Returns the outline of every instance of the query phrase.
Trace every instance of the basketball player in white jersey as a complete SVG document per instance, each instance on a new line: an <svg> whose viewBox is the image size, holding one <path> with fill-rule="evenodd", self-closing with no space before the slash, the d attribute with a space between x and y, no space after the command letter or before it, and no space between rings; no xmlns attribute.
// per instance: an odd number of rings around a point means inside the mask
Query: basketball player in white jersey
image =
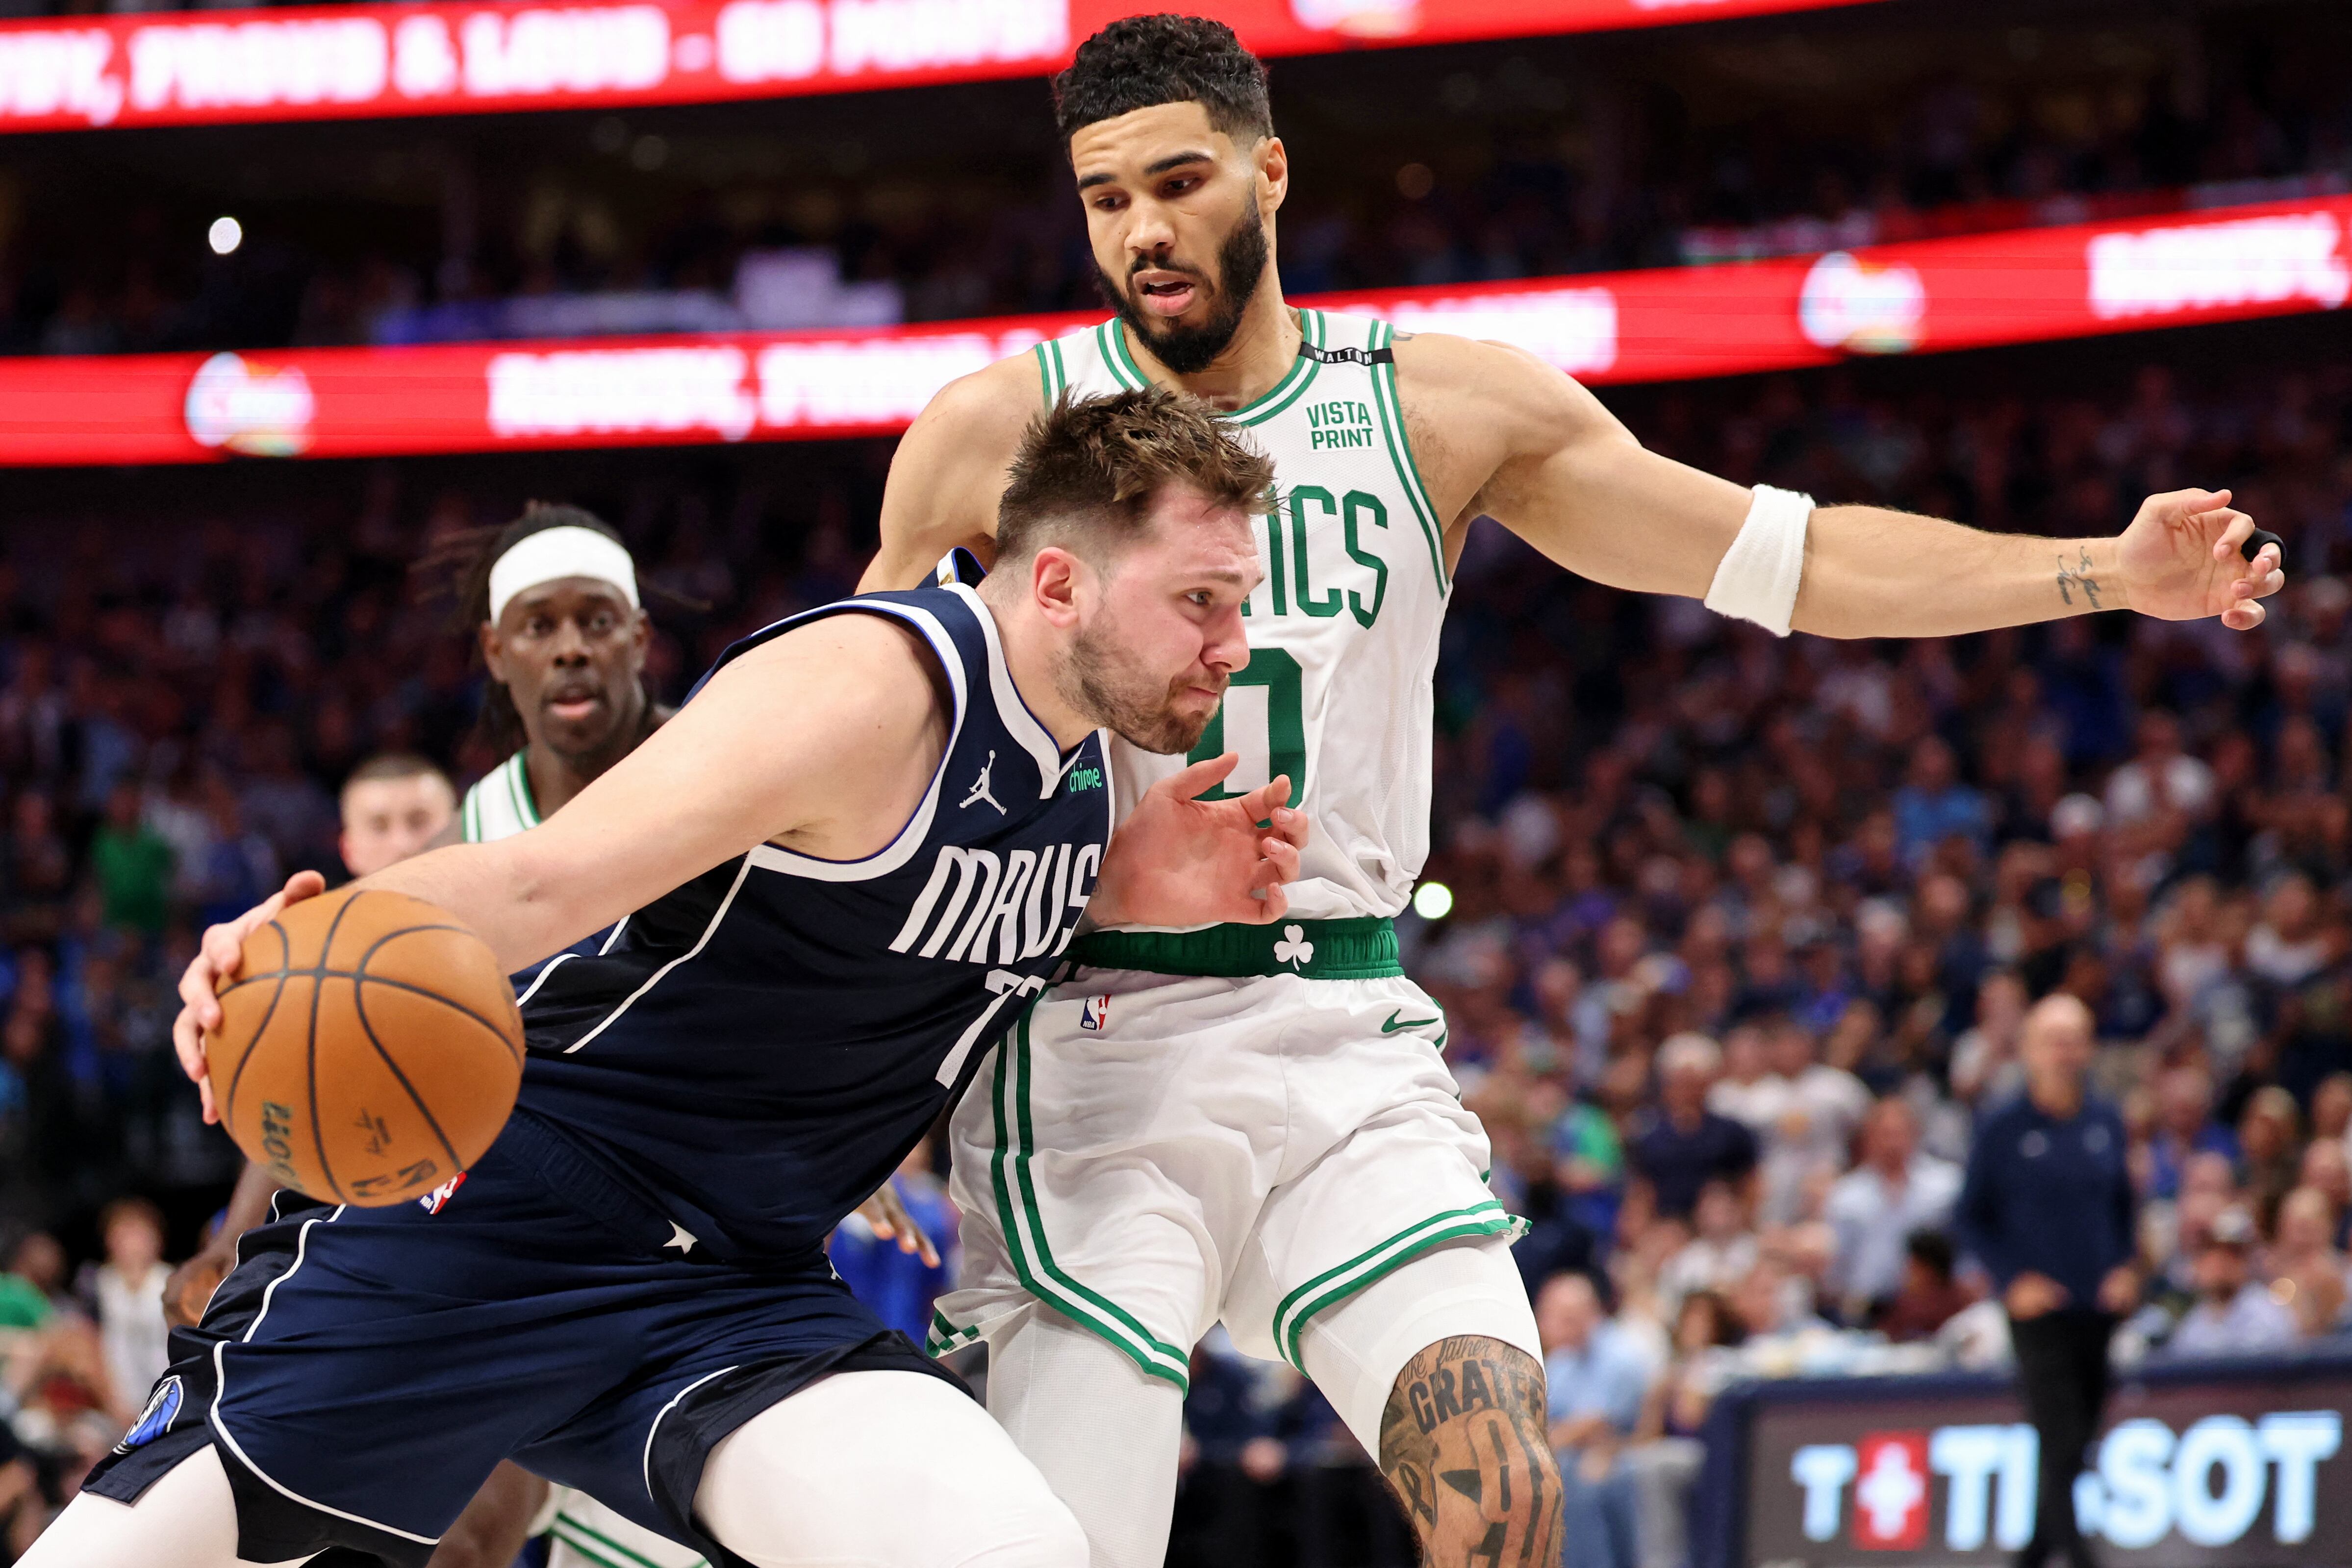
<svg viewBox="0 0 2352 1568"><path fill-rule="evenodd" d="M1583 387L1517 349L1286 306L1272 256L1291 165L1271 122L1263 68L1220 23L1162 15L1118 21L1085 43L1055 85L1056 107L1112 320L994 365L943 389L902 441L883 506L881 550L864 586L908 586L953 545L982 551L1022 423L1053 399L1150 382L1183 387L1242 423L1275 461L1281 507L1260 530L1265 580L1247 603L1253 654L1202 746L1247 758L1229 789L1286 772L1314 829L1286 923L1275 928L1099 933L1073 950L1080 967L1003 1044L953 1124L967 1282L940 1304L933 1349L989 1341L991 1406L1088 1530L1097 1568L1158 1568L1166 1549L1188 1349L1220 1317L1244 1351L1286 1360L1317 1381L1396 1489L1438 1568L1557 1563L1560 1513L1533 1315L1505 1248L1517 1225L1487 1189L1487 1143L1442 1063L1442 1012L1400 972L1391 919L1406 903L1427 848L1433 667L1452 571L1473 520L1488 515L1569 570L1622 589L1685 595L1771 628L1839 636L1944 635L2111 609L2255 627L2284 574L2224 492L2152 497L2121 538L2059 540L1985 534L1945 521L1733 484L1646 452ZM1120 756L1119 789L1139 790L1183 760Z"/></svg>

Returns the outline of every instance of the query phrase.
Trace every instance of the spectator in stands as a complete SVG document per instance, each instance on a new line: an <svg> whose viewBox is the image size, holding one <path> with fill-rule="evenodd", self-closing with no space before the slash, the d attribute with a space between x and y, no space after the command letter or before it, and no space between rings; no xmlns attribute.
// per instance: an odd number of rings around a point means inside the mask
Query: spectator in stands
<svg viewBox="0 0 2352 1568"><path fill-rule="evenodd" d="M2092 1014L2078 998L2063 993L2044 998L2027 1016L2020 1040L2027 1092L1985 1117L1978 1127L1956 1218L1972 1253L1992 1276L2009 1314L2022 1399L2040 1438L2040 1485L2034 1533L2018 1559L2021 1568L2040 1568L2055 1554L2074 1568L2086 1568L2090 1556L2075 1525L2072 1489L2105 1403L2109 1343L2117 1317L2137 1301L2135 1197L2126 1168L2124 1126L2114 1107L2090 1096L2085 1082L2094 1047Z"/></svg>
<svg viewBox="0 0 2352 1568"><path fill-rule="evenodd" d="M2281 1086L2266 1085L2249 1095L2238 1124L2238 1180L2261 1226L2275 1218L2278 1203L2296 1182L2301 1118L2294 1096Z"/></svg>
<svg viewBox="0 0 2352 1568"><path fill-rule="evenodd" d="M2294 1313L2300 1336L2307 1340L2328 1336L2345 1328L2348 1292L2352 1292L2352 1273L2347 1273L2347 1260L2336 1239L2338 1208L2326 1193L2314 1186L2299 1186L2289 1193L2281 1204L2274 1239L2264 1258L2263 1274Z"/></svg>
<svg viewBox="0 0 2352 1568"><path fill-rule="evenodd" d="M1956 1279L1956 1255L1951 1240L1941 1230L1917 1230L1906 1239L1903 1285L1886 1304L1875 1325L1891 1342L1901 1343L1933 1337L1953 1318L1974 1302L1976 1294Z"/></svg>
<svg viewBox="0 0 2352 1568"><path fill-rule="evenodd" d="M1670 1354L1652 1380L1625 1462L1633 1478L1637 1502L1637 1536L1642 1568L1684 1568L1689 1558L1689 1499L1706 1458L1699 1436L1715 1396L1738 1373L1736 1351L1745 1332L1722 1293L1705 1290L1685 1297L1675 1318Z"/></svg>
<svg viewBox="0 0 2352 1568"><path fill-rule="evenodd" d="M2250 1258L2260 1239L2255 1221L2244 1208L2232 1207L2217 1218L2195 1259L2196 1300L2164 1343L2164 1354L2172 1359L2261 1354L2291 1347L2300 1333L2294 1316L2252 1273Z"/></svg>
<svg viewBox="0 0 2352 1568"><path fill-rule="evenodd" d="M1789 1086L1788 1101L1764 1148L1759 1221L1768 1226L1790 1224L1814 1211L1831 1181L1848 1163L1851 1138L1871 1103L1870 1092L1848 1068L1824 1061L1813 1035L1795 1019L1781 1014L1765 1023L1772 1069Z"/></svg>
<svg viewBox="0 0 2352 1568"><path fill-rule="evenodd" d="M2335 1243L2339 1247L2347 1246L2347 1226L2352 1223L2352 1155L2341 1140L2315 1137L2305 1147L2299 1171L2300 1185L2316 1189L2326 1197L2336 1217Z"/></svg>
<svg viewBox="0 0 2352 1568"><path fill-rule="evenodd" d="M167 1330L163 1309L163 1285L172 1270L163 1260L164 1233L162 1215L151 1202L127 1197L110 1204L100 1218L107 1260L96 1270L91 1291L118 1421L127 1426L168 1364Z"/></svg>
<svg viewBox="0 0 2352 1568"><path fill-rule="evenodd" d="M1670 1218L1690 1218L1702 1188L1711 1180L1745 1181L1756 1168L1758 1156L1756 1140L1744 1125L1706 1109L1707 1094L1721 1069L1721 1050L1714 1040L1697 1033L1684 1033L1664 1041L1657 1051L1658 1103L1654 1112L1643 1112L1628 1150L1645 1212Z"/></svg>
<svg viewBox="0 0 2352 1568"><path fill-rule="evenodd" d="M1905 1284L1908 1242L1916 1232L1938 1230L1947 1224L1960 1189L1962 1172L1958 1166L1919 1150L1917 1115L1906 1100L1890 1094L1874 1103L1861 1134L1862 1163L1831 1186L1823 1213L1835 1236L1835 1249L1827 1281L1843 1322L1862 1324Z"/></svg>
<svg viewBox="0 0 2352 1568"><path fill-rule="evenodd" d="M2162 1071L2155 1080L2156 1124L2148 1145L2150 1166L2146 1186L2148 1197L2168 1199L2178 1197L2183 1170L2193 1155L2210 1152L2235 1158L2238 1142L2230 1130L2212 1120L2212 1083L2210 1072L2200 1063L2186 1062Z"/></svg>
<svg viewBox="0 0 2352 1568"><path fill-rule="evenodd" d="M1979 852L1989 845L1991 823L1988 805L1979 792L1959 780L1957 759L1948 742L1932 734L1918 742L1912 752L1906 783L1894 794L1892 805L1900 850L1907 864L1916 866L1947 840L1959 839Z"/></svg>
<svg viewBox="0 0 2352 1568"><path fill-rule="evenodd" d="M1728 1179L1714 1179L1703 1186L1694 1211L1694 1236L1664 1260L1657 1277L1657 1309L1666 1322L1677 1322L1683 1302L1692 1292L1727 1290L1747 1274L1759 1257L1759 1241L1748 1225L1747 1203L1741 1185Z"/></svg>
<svg viewBox="0 0 2352 1568"><path fill-rule="evenodd" d="M147 823L142 815L140 791L131 781L117 782L107 798L104 821L93 838L89 851L90 870L102 890L106 924L110 927L151 937L160 935L166 922L174 862L171 845Z"/></svg>
<svg viewBox="0 0 2352 1568"><path fill-rule="evenodd" d="M1654 1367L1605 1315L1591 1279L1566 1272L1546 1281L1536 1300L1538 1329L1545 1357L1551 1443L1557 1451L1564 1492L1565 1568L1639 1568L1634 1487L1631 1472L1620 1463L1621 1451L1636 1428Z"/></svg>

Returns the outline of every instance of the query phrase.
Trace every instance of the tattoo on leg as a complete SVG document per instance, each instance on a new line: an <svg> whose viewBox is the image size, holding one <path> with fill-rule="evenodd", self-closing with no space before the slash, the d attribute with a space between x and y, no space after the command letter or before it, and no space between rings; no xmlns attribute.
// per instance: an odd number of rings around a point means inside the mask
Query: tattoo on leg
<svg viewBox="0 0 2352 1568"><path fill-rule="evenodd" d="M1379 1464L1411 1517L1431 1568L1555 1568L1560 1554L1561 1490L1547 1433L1545 1388L1541 1365L1523 1351L1490 1337L1457 1337L1426 1347L1401 1373L1382 1416Z"/></svg>

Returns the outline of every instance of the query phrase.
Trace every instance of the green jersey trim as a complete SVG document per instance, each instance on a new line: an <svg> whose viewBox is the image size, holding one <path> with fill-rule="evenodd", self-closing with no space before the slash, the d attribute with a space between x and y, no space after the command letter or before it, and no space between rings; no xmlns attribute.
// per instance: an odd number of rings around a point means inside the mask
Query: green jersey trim
<svg viewBox="0 0 2352 1568"><path fill-rule="evenodd" d="M1242 408L1224 413L1222 417L1246 424L1255 424L1276 415L1303 394L1319 370L1319 362L1301 352L1276 385ZM1136 363L1127 344L1121 322L1116 318L1095 328L1099 355L1114 378L1129 390L1139 390L1151 383ZM1322 347L1321 313L1302 308L1299 312L1303 341Z"/></svg>
<svg viewBox="0 0 2352 1568"><path fill-rule="evenodd" d="M528 773L527 749L517 753L510 758L507 768L507 783L519 817L529 828L541 825L541 819L536 805Z"/></svg>
<svg viewBox="0 0 2352 1568"><path fill-rule="evenodd" d="M1047 1243L1029 1166L1034 1138L1030 1103L1030 1019L1025 1012L1009 1037L998 1048L992 1098L996 1139L990 1168L1000 1223L1014 1270L1024 1289L1131 1358L1144 1373L1173 1384L1180 1391L1189 1390L1189 1355L1152 1335L1136 1316L1074 1280L1057 1264Z"/></svg>
<svg viewBox="0 0 2352 1568"><path fill-rule="evenodd" d="M1301 353L1294 363L1291 373L1264 396L1226 416L1236 423L1254 426L1277 416L1303 396L1321 369L1321 361ZM1326 329L1321 312L1301 308L1299 314L1303 344L1309 343L1318 349L1325 347Z"/></svg>
<svg viewBox="0 0 2352 1568"><path fill-rule="evenodd" d="M1506 1211L1498 1201L1490 1199L1483 1203L1432 1216L1399 1232L1292 1291L1277 1307L1271 1323L1272 1337L1286 1360L1304 1372L1299 1343L1306 1325L1314 1315L1370 1285L1413 1258L1444 1242L1469 1238L1521 1234L1527 1221Z"/></svg>
<svg viewBox="0 0 2352 1568"><path fill-rule="evenodd" d="M1451 591L1444 559L1444 532L1412 453L1402 417L1393 358L1374 366L1372 379L1376 403L1380 410L1390 456L1427 541L1435 579L1442 594ZM1391 348L1396 331L1391 324L1380 321L1373 326L1371 349Z"/></svg>

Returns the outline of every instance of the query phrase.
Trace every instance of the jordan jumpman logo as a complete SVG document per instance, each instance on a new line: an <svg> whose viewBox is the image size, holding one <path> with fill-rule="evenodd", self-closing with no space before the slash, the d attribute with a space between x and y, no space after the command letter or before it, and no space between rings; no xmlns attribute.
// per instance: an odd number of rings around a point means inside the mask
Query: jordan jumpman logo
<svg viewBox="0 0 2352 1568"><path fill-rule="evenodd" d="M970 791L961 803L960 809L968 809L974 804L983 801L998 810L1000 815L1005 814L1005 809L994 798L991 789L991 776L996 753L992 749L989 754L988 760L980 772Z"/></svg>

